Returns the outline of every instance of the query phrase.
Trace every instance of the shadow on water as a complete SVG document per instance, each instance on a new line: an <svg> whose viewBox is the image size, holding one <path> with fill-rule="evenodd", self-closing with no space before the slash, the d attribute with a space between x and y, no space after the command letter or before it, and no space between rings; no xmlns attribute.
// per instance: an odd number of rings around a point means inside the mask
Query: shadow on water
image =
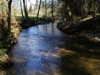
<svg viewBox="0 0 100 75"><path fill-rule="evenodd" d="M100 73L100 52L100 42L90 39L87 38L82 36L69 36L64 33L63 33L57 29L55 23L54 25L48 24L44 24L46 25L40 25L32 27L29 28L24 30L20 33L18 38L18 42L14 47L12 51L13 55L12 56L12 60L14 63L13 67L10 69L7 75L44 75L99 75Z"/></svg>
<svg viewBox="0 0 100 75"><path fill-rule="evenodd" d="M60 50L59 48L61 54L62 64L61 68L63 73L63 75L99 75L100 73L100 42L90 39L87 38L83 36L74 36L70 38L71 39L67 41L65 46L60 46Z"/></svg>
<svg viewBox="0 0 100 75"><path fill-rule="evenodd" d="M24 30L20 33L18 38L18 42L14 47L12 51L13 55L12 53L12 61L14 62L13 69L15 74L11 74L14 75L60 75L60 66L61 60L59 55L60 55L58 50L58 48L59 50L58 45L60 41L62 37L63 39L62 35L65 35L62 32L57 29L55 23L54 25L48 24L44 24L46 25L40 25L32 27L29 28Z"/></svg>

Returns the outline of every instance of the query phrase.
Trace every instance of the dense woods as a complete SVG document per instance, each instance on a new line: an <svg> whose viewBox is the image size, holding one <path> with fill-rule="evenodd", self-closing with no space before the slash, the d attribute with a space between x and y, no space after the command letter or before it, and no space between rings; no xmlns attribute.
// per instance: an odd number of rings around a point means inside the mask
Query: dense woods
<svg viewBox="0 0 100 75"><path fill-rule="evenodd" d="M9 58L11 54L11 49L13 45L17 42L17 39L18 35L23 28L27 28L31 26L36 25L40 23L46 23L53 22L57 22L59 26L57 27L60 29L61 29L69 34L74 34L81 33L90 34L90 33L94 35L98 35L99 38L100 36L100 25L99 27L100 21L100 0L36 0L36 2L37 3L33 4L32 0L0 0L0 63L9 62ZM5 56L5 55L9 56L4 59L1 57ZM93 32L91 31L94 30Z"/></svg>
<svg viewBox="0 0 100 75"><path fill-rule="evenodd" d="M68 13L65 15L72 19L79 18L77 17L83 18L87 17L89 15L93 16L93 17L98 14L95 13L99 13L99 4L100 6L99 0L74 0L76 1L72 0L73 1L67 0L62 0L62 1L66 2L62 4L62 10L64 6L65 7L67 7L65 9L67 10L64 12ZM64 13L63 10L62 12Z"/></svg>
<svg viewBox="0 0 100 75"><path fill-rule="evenodd" d="M62 18L66 20L66 22L62 22L64 23L62 25L58 25L58 29L59 28L63 30L69 34L79 34L77 33L82 34L80 33L85 34L89 35L94 36L98 35L99 38L100 32L99 34L100 30L99 32L100 25L99 27L100 14L99 9L100 9L99 7L100 3L99 0L77 0L73 1L65 0L67 1L63 0L61 0L65 3L63 3L61 8L60 9L62 10L58 11L63 13L59 15L62 15ZM67 8L63 10L64 7L68 7ZM66 13L68 14L65 14Z"/></svg>

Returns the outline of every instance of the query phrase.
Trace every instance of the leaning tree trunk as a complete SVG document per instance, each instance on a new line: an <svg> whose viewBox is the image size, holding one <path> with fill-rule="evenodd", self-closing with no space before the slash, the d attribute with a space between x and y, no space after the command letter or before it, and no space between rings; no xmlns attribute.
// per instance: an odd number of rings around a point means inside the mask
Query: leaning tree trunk
<svg viewBox="0 0 100 75"><path fill-rule="evenodd" d="M11 8L12 0L8 0L8 15L7 19L8 25L8 34L10 34L11 30Z"/></svg>
<svg viewBox="0 0 100 75"><path fill-rule="evenodd" d="M5 35L6 38L4 39L7 39L7 43L10 44L11 44L10 40L11 42L11 8L12 0L8 0L8 7L7 20L7 25L8 23L7 32L8 32L6 36ZM6 53L10 56L11 56L11 49L8 49ZM9 46L8 48L10 48Z"/></svg>

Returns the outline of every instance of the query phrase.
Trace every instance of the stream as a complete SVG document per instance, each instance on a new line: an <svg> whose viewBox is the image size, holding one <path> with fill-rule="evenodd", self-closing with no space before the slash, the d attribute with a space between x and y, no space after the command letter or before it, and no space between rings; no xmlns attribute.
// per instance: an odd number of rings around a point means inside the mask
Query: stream
<svg viewBox="0 0 100 75"><path fill-rule="evenodd" d="M52 24L50 23L48 24L42 24L25 29L23 29L19 35L17 40L18 40L14 47L13 46L11 55L12 54L11 58L13 63L11 67L9 67L3 72L0 71L0 75L100 75L100 42L96 40L91 39L81 35L68 35L57 29L56 24Z"/></svg>
<svg viewBox="0 0 100 75"><path fill-rule="evenodd" d="M56 28L56 24L39 24L41 25L34 26L27 29L22 30L22 31L19 35L17 44L13 47L12 52L12 60L14 64L13 63L13 67L11 71L10 70L10 75L12 74L13 75L61 75L61 71L60 66L62 62L60 56L59 47L62 45L64 45L64 41L66 41L68 37L67 35Z"/></svg>

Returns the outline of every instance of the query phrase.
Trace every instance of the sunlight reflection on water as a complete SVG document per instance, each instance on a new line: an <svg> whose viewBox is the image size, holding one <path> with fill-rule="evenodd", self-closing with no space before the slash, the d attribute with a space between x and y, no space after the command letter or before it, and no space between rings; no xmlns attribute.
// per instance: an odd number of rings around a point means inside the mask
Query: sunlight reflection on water
<svg viewBox="0 0 100 75"><path fill-rule="evenodd" d="M18 72L15 74L20 75L60 75L60 65L61 61L59 53L59 45L61 41L62 39L63 41L63 37L65 37L64 33L63 33L56 28L56 24L52 25L51 24L48 24L44 25L40 25L32 27L29 28L24 30L20 33L18 38L18 42L14 47L12 51L13 55L12 60L13 58L14 65L14 69Z"/></svg>

